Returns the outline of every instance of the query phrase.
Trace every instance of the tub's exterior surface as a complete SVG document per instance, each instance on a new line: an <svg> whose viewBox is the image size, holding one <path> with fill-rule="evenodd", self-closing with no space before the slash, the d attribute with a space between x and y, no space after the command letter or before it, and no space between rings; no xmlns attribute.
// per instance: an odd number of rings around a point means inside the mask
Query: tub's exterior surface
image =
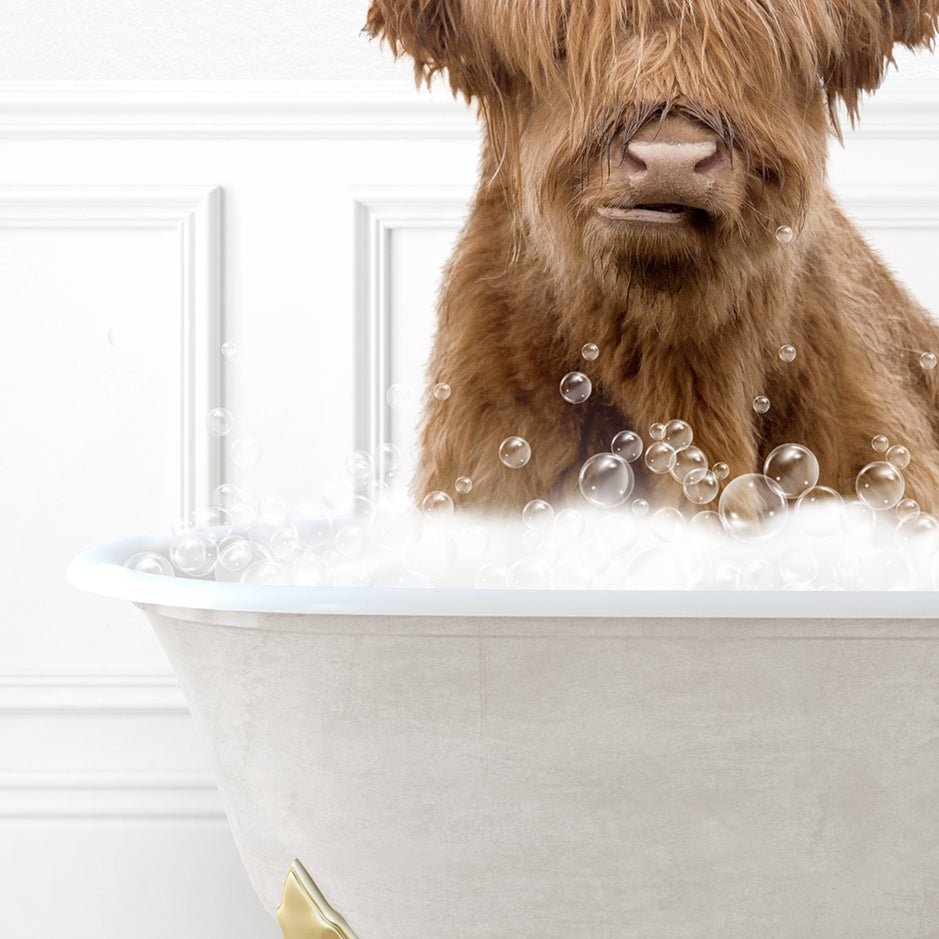
<svg viewBox="0 0 939 939"><path fill-rule="evenodd" d="M939 631L933 621L490 618L261 614L183 610L144 606L218 755L219 785L247 868L265 904L273 911L290 861L297 856L361 939L503 939L740 937L871 937L923 937L939 935Z"/></svg>
<svg viewBox="0 0 939 939"><path fill-rule="evenodd" d="M219 786L242 857L265 905L274 912L291 861L297 856L359 939L568 939L718 939L934 939L939 933L939 622L935 594L768 594L487 591L345 591L227 585L156 577L122 569L121 560L162 540L143 538L95 549L75 561L69 576L79 587L136 601L152 621L216 755Z"/></svg>

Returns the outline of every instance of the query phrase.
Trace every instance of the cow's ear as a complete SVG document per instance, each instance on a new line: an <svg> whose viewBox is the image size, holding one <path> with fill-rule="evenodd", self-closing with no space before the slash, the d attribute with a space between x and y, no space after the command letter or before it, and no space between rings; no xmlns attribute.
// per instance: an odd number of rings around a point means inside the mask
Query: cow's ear
<svg viewBox="0 0 939 939"><path fill-rule="evenodd" d="M833 35L835 39L822 66L822 72L830 104L841 98L853 120L857 116L860 98L863 93L875 90L882 82L887 66L893 63L893 48L898 44L911 48L932 47L936 34L939 15L939 0L828 0L834 21Z"/></svg>
<svg viewBox="0 0 939 939"><path fill-rule="evenodd" d="M499 64L491 44L476 36L465 20L461 0L372 0L367 16L365 31L372 37L387 41L395 56L407 55L413 60L418 83L428 83L437 72L445 72L454 93L461 93L468 98L483 98L503 84L504 71Z"/></svg>

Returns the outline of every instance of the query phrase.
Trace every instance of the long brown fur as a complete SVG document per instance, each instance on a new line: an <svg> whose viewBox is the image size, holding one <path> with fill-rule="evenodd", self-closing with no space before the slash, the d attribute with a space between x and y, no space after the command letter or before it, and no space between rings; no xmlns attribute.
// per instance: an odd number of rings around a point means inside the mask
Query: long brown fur
<svg viewBox="0 0 939 939"><path fill-rule="evenodd" d="M579 466L625 427L646 435L653 421L687 420L709 460L729 463L731 476L760 471L767 452L784 442L808 445L821 463L820 483L852 494L857 471L877 457L870 443L876 433L908 447L907 494L934 512L939 506L939 380L918 364L921 352L939 352L939 328L890 273L839 209L826 181L825 156L840 99L854 122L862 94L879 86L895 45L928 46L936 35L939 0L372 0L365 28L414 60L419 82L445 71L454 91L478 102L486 130L479 189L443 286L429 379L450 384L452 396L427 404L415 494L452 489L458 475L473 479L472 492L455 497L463 505L515 510L534 497L558 498L575 491ZM596 207L621 199L622 183L613 168L640 129L671 122L707 127L729 152L732 170L713 195L702 231L686 237L634 236L597 225ZM558 393L559 378L573 369L589 374L595 391L584 405L570 405ZM521 471L507 468L497 459L500 442L512 434L529 440L533 457ZM682 490L671 478L649 476L645 482L657 502L677 504ZM796 346L797 358L784 364L776 352L785 342ZM751 401L762 393L772 402L767 414L755 414ZM601 349L596 361L584 362L580 348L590 341ZM796 238L784 245L774 236L779 225L792 227Z"/></svg>

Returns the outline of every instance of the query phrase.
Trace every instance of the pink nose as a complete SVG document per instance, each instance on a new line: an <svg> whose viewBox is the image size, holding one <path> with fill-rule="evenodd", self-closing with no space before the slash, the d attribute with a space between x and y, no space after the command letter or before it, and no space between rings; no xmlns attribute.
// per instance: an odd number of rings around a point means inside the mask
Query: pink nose
<svg viewBox="0 0 939 939"><path fill-rule="evenodd" d="M670 116L663 121L653 120L642 127L628 142L618 161L614 162L614 173L627 183L633 202L656 203L675 203L699 206L704 202L716 182L730 173L730 160L726 145L714 132L700 124L679 116Z"/></svg>

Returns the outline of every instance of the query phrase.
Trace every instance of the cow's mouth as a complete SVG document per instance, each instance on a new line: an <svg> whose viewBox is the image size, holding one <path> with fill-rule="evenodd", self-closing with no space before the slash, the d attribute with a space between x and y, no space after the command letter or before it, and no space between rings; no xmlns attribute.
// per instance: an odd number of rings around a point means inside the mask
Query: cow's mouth
<svg viewBox="0 0 939 939"><path fill-rule="evenodd" d="M647 203L627 207L614 205L605 205L597 208L598 214L607 219L619 221L625 221L646 222L664 224L671 224L683 222L691 210L688 206L675 203Z"/></svg>

